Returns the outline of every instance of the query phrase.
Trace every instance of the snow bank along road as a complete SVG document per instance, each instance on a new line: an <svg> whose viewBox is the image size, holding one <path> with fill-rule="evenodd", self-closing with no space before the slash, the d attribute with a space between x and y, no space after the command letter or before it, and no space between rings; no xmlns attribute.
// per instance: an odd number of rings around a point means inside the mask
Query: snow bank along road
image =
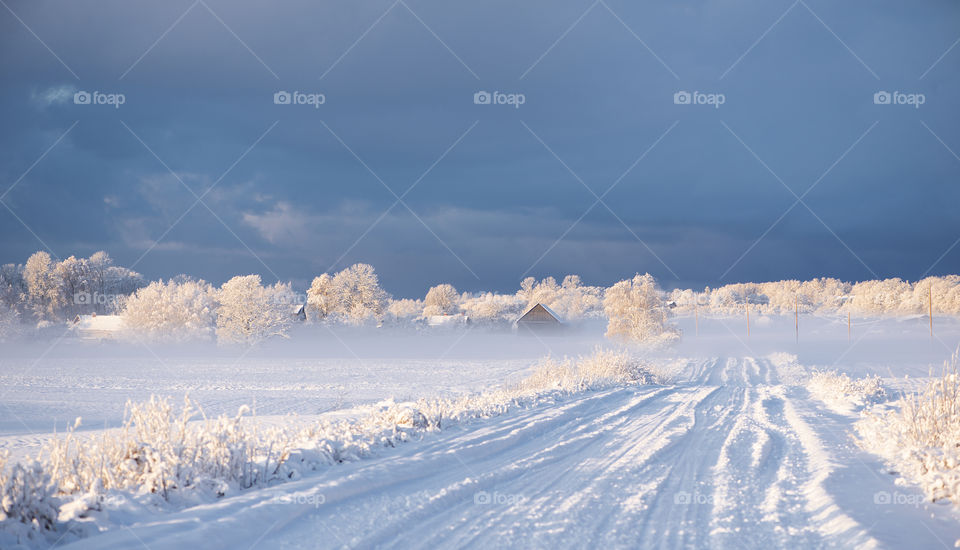
<svg viewBox="0 0 960 550"><path fill-rule="evenodd" d="M829 412L799 387L782 384L777 368L765 359L733 358L690 362L674 386L626 388L594 392L454 428L387 451L377 458L332 467L302 480L242 494L168 515L149 519L74 543L70 548L371 548L496 548L700 548L949 548L960 535L960 525L950 507L924 503L918 492L897 486L875 458L857 449L850 439L852 418Z"/></svg>

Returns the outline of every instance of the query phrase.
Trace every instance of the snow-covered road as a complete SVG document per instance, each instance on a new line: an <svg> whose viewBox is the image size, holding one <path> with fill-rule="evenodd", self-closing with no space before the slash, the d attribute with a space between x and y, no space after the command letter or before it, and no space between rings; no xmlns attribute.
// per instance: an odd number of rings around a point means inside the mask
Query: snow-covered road
<svg viewBox="0 0 960 550"><path fill-rule="evenodd" d="M584 394L452 428L385 452L377 458L335 466L301 480L243 494L129 525L73 543L72 548L384 548L817 548L832 547L931 548L950 547L960 535L960 524L949 507L924 503L916 490L895 485L876 458L857 449L850 439L852 417L837 415L811 399L803 388L782 383L777 366L765 359L747 357L690 361L673 386L624 388Z"/></svg>

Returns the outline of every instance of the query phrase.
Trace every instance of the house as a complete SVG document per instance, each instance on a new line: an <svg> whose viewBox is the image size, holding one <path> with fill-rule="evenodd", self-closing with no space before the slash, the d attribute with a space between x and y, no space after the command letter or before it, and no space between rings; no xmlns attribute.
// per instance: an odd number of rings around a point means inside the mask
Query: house
<svg viewBox="0 0 960 550"><path fill-rule="evenodd" d="M123 328L123 320L121 316L117 315L98 315L96 313L89 315L77 315L74 320L71 329L79 338L87 340L95 340L114 339L119 336Z"/></svg>
<svg viewBox="0 0 960 550"><path fill-rule="evenodd" d="M537 303L526 310L514 323L514 328L521 333L529 333L540 334L560 331L563 327L563 323L561 317L544 304Z"/></svg>
<svg viewBox="0 0 960 550"><path fill-rule="evenodd" d="M448 327L465 326L469 324L470 320L467 315L461 313L457 314L439 315L426 316L426 324L430 327Z"/></svg>
<svg viewBox="0 0 960 550"><path fill-rule="evenodd" d="M292 314L295 320L300 321L305 321L306 319L305 306L302 304L293 306Z"/></svg>

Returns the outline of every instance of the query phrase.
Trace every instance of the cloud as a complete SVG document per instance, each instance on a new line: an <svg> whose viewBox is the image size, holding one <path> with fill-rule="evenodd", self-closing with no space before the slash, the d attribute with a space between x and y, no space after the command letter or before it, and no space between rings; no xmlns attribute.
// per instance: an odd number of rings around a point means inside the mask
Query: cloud
<svg viewBox="0 0 960 550"><path fill-rule="evenodd" d="M64 104L72 100L73 96L77 89L74 85L67 84L50 87L42 91L31 93L31 100L42 108L45 108L54 105Z"/></svg>
<svg viewBox="0 0 960 550"><path fill-rule="evenodd" d="M292 243L302 242L310 233L308 228L315 223L316 219L304 213L295 211L288 202L277 202L270 211L260 214L245 212L242 217L244 223L257 230L261 237L273 244L278 244L283 242Z"/></svg>

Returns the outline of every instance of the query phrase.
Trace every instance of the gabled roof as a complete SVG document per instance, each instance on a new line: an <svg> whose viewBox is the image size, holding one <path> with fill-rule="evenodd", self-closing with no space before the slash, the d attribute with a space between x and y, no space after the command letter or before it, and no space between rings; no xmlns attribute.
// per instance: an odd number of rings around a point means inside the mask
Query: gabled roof
<svg viewBox="0 0 960 550"><path fill-rule="evenodd" d="M562 318L555 312L546 305L541 303L536 303L528 308L517 320L517 323L537 308L541 308L554 318L558 323L562 323Z"/></svg>

